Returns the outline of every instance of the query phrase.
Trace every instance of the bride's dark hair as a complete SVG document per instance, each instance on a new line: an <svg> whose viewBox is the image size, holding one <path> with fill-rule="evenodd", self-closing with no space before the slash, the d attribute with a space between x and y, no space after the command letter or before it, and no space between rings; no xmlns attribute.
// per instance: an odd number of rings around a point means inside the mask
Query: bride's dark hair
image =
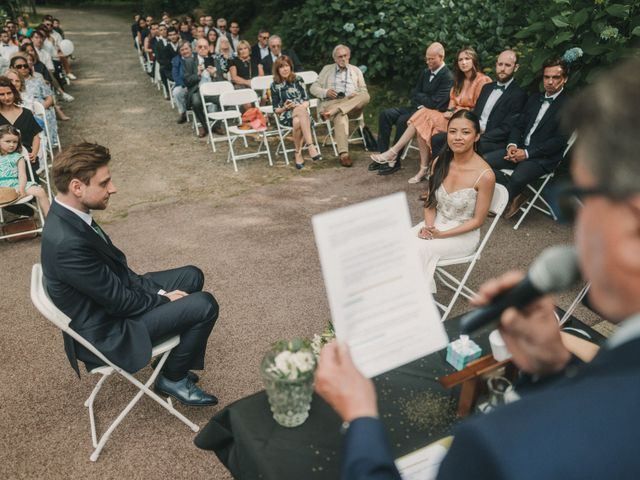
<svg viewBox="0 0 640 480"><path fill-rule="evenodd" d="M423 207L427 208L434 208L437 206L436 191L441 186L449 171L449 167L454 155L448 144L448 139L444 147L433 161L437 161L428 180L428 195ZM479 118L470 110L463 109L455 112L449 120L447 127L448 132L448 126L454 119L463 118L472 122L476 133L480 133L480 127ZM474 151L476 151L476 144L474 143Z"/></svg>

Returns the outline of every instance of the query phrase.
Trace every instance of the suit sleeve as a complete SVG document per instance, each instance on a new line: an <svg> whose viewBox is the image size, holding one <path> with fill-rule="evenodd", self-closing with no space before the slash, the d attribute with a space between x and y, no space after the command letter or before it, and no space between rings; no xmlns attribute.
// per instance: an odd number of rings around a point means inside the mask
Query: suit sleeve
<svg viewBox="0 0 640 480"><path fill-rule="evenodd" d="M432 95L428 95L421 93L420 95L424 96L424 100L419 103L423 105L427 108L440 111L445 111L447 108L449 98L452 91L452 81L450 76L442 74L431 80L438 82L436 90Z"/></svg>
<svg viewBox="0 0 640 480"><path fill-rule="evenodd" d="M323 99L326 97L326 91L328 90L326 87L326 81L328 74L328 67L324 67L320 73L316 81L311 85L310 90L312 94L316 97Z"/></svg>
<svg viewBox="0 0 640 480"><path fill-rule="evenodd" d="M483 436L480 429L468 423L457 430L451 447L441 465L438 473L437 480L458 480L463 479L486 480L499 480L506 478L501 470L495 454L488 446L488 442Z"/></svg>
<svg viewBox="0 0 640 480"><path fill-rule="evenodd" d="M351 423L346 436L342 478L352 480L402 480L396 467L389 447L386 440L382 425L379 419L370 417L363 417L355 420Z"/></svg>
<svg viewBox="0 0 640 480"><path fill-rule="evenodd" d="M109 315L119 317L130 317L142 314L162 304L169 302L169 298L154 293L150 293L142 289L132 288L125 286L115 273L98 257L93 249L84 242L67 242L66 248L56 250L56 262L59 279L85 295L104 308Z"/></svg>

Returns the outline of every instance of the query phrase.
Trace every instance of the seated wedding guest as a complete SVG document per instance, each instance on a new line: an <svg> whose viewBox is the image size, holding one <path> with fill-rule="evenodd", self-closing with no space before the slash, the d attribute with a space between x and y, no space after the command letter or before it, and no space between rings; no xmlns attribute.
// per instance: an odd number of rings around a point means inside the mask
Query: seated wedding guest
<svg viewBox="0 0 640 480"><path fill-rule="evenodd" d="M22 16L18 16L17 18L18 32L22 37L27 37L27 38L31 37L31 36L33 32L33 28L29 27L28 21Z"/></svg>
<svg viewBox="0 0 640 480"><path fill-rule="evenodd" d="M518 120L526 99L526 94L518 85L512 77L518 68L518 57L515 51L509 49L502 52L498 57L496 61L495 71L496 81L485 85L481 91L473 111L480 118L481 136L476 146L478 153L483 154L499 149L505 150L511 127ZM440 151L446 140L446 133L440 133L432 136L432 151L436 154Z"/></svg>
<svg viewBox="0 0 640 480"><path fill-rule="evenodd" d="M230 40L233 50L237 52L237 47L239 43L242 39L239 33L240 29L239 23L237 21L233 21L230 23L228 37Z"/></svg>
<svg viewBox="0 0 640 480"><path fill-rule="evenodd" d="M179 50L179 41L180 37L178 31L172 27L167 30L167 41L166 45L158 45L157 50L157 60L160 66L160 73L163 84L168 92L168 81L173 80L172 75L172 62L173 58L179 55L178 48Z"/></svg>
<svg viewBox="0 0 640 480"><path fill-rule="evenodd" d="M185 83L184 76L184 59L193 58L193 54L190 42L182 40L179 47L179 55L174 57L172 60L172 78L175 83L174 88L172 93L177 110L180 115L177 121L178 124L184 124L187 120L186 112L187 110L187 101L188 89Z"/></svg>
<svg viewBox="0 0 640 480"><path fill-rule="evenodd" d="M20 131L22 145L27 149L34 173L36 182L38 181L36 172L39 168L38 155L40 148L40 138L39 134L42 130L29 109L21 107L21 96L9 78L0 76L0 125L11 125Z"/></svg>
<svg viewBox="0 0 640 480"><path fill-rule="evenodd" d="M134 21L131 25L130 28L134 43L134 47L136 46L135 44L135 40L137 37L139 30L139 21L141 17L141 15L139 14L135 14L134 17Z"/></svg>
<svg viewBox="0 0 640 480"><path fill-rule="evenodd" d="M302 153L303 141L308 147L309 153L314 161L320 160L321 156L315 147L311 130L312 126L309 111L309 99L302 78L296 75L293 70L293 63L286 55L278 57L274 66L273 82L271 86L271 96L274 113L278 115L278 120L281 124L292 128L295 151L295 165L297 169L301 169L305 166Z"/></svg>
<svg viewBox="0 0 640 480"><path fill-rule="evenodd" d="M640 238L640 165L637 160L640 143L635 120L640 103L640 63L635 59L604 75L572 102L565 114L568 128L578 132L571 169L573 184L562 196L581 198L568 213L576 215L575 240L582 279L590 284L589 303L605 318L618 326L592 360L586 364L571 354L563 342L552 295L546 295L526 305L507 309L500 316L499 329L514 363L523 373L520 380L519 400L496 408L488 414L470 416L455 427L453 442L439 468L437 480L499 480L634 479L640 468L640 458L635 447L637 435L637 405L640 398L640 295L640 264L636 253ZM323 348L315 378L315 389L337 412L346 424L341 478L353 480L400 480L378 411L374 384L359 373L345 344L334 342ZM482 285L473 304L485 306L517 285L525 277L522 272L511 271Z"/></svg>
<svg viewBox="0 0 640 480"><path fill-rule="evenodd" d="M199 123L198 132L198 136L202 138L206 135L206 117L199 91L199 85L206 82L224 80L221 64L218 57L211 57L208 53L208 43L206 39L202 38L197 40L197 49L196 56L192 58L186 58L183 60L184 66L184 83L188 89L187 98L187 106L193 110ZM227 40L224 37L219 40Z"/></svg>
<svg viewBox="0 0 640 480"><path fill-rule="evenodd" d="M181 39L189 42L193 41L193 36L191 32L189 23L184 20L180 22L179 27L179 31L180 37Z"/></svg>
<svg viewBox="0 0 640 480"><path fill-rule="evenodd" d="M443 113L437 110L426 108L422 108L412 115L408 122L407 129L400 139L386 152L371 156L372 160L379 163L393 166L395 159L412 138L416 136L418 143L420 155L420 168L417 174L408 180L410 184L418 183L427 175L432 156L431 143L431 138L434 134L445 131L448 121L454 112L460 109L473 109L482 88L487 83L492 80L481 72L476 51L470 47L464 47L457 54L454 69L454 83L450 93L450 99L447 111Z"/></svg>
<svg viewBox="0 0 640 480"><path fill-rule="evenodd" d="M47 81L45 76L36 71L37 59L37 55L36 51L28 46L25 53L26 53L29 66L31 70L31 74L36 78L42 80L45 84L51 88L52 93L56 93L54 91L53 84ZM63 121L67 121L71 119L63 111L57 100L55 94L53 97L53 107L57 116L57 118ZM64 92L61 93L64 95Z"/></svg>
<svg viewBox="0 0 640 480"><path fill-rule="evenodd" d="M230 79L236 88L251 88L251 79L257 76L263 76L264 74L261 64L252 59L250 55L250 43L242 39L238 44L237 51L237 56L231 60L229 69Z"/></svg>
<svg viewBox="0 0 640 480"><path fill-rule="evenodd" d="M159 30L159 25L156 21L150 24L149 31L148 35L145 36L143 44L143 50L149 62L151 62L152 67L148 73L150 76L154 76L155 58L155 53L154 49L156 41L158 36Z"/></svg>
<svg viewBox="0 0 640 480"><path fill-rule="evenodd" d="M441 259L463 257L474 252L480 240L480 228L486 219L494 192L495 178L491 168L475 150L475 145L480 136L479 118L468 110L463 109L454 113L448 121L447 132L447 145L432 162L427 198L424 203L424 220L413 228L418 246L422 269L432 292L436 291L433 277L437 262Z"/></svg>
<svg viewBox="0 0 640 480"><path fill-rule="evenodd" d="M269 39L269 31L264 29L260 29L258 34L257 43L253 45L251 54L253 59L259 63L261 63L261 60L269 54L270 52L268 43ZM267 73L271 75L271 72Z"/></svg>
<svg viewBox="0 0 640 480"><path fill-rule="evenodd" d="M41 77L39 78L33 75L33 71L26 54L18 53L12 58L11 67L20 72L24 79L24 87L29 99L37 101L45 108L45 114L53 147L57 147L57 134L58 128L52 90ZM45 125L41 124L42 128Z"/></svg>
<svg viewBox="0 0 640 480"><path fill-rule="evenodd" d="M447 108L450 90L453 83L452 75L445 63L445 50L439 42L433 42L427 49L425 55L426 68L421 70L416 85L411 94L411 102L409 106L388 108L380 112L378 124L378 146L380 153L389 150L389 142L392 129L395 125L395 142L397 143L407 128L407 122L417 109L423 107L444 112ZM400 161L398 155L393 162L393 167L375 162L370 163L369 170L379 170L379 175L389 175L400 169Z"/></svg>
<svg viewBox="0 0 640 480"><path fill-rule="evenodd" d="M273 75L273 66L278 57L285 55L289 57L293 63L294 67L294 71L299 72L304 70L301 62L294 51L291 49L282 50L282 40L280 36L276 35L271 35L268 40L269 49L270 53L261 59L265 75Z"/></svg>
<svg viewBox="0 0 640 480"><path fill-rule="evenodd" d="M495 171L498 182L505 185L509 192L510 203L505 213L505 218L512 218L527 199L523 192L526 188L527 184L554 170L560 162L569 138L561 128L561 114L568 96L564 90L564 86L568 79L568 65L560 58L551 58L543 64L543 73L544 94L534 94L530 96L519 119L511 128L506 149L502 148L486 154L485 158ZM504 174L501 169L513 170L510 176Z"/></svg>
<svg viewBox="0 0 640 480"><path fill-rule="evenodd" d="M231 46L230 42L226 36L220 36L217 43L214 57L224 77L228 79L228 75L232 60L236 57L236 55Z"/></svg>
<svg viewBox="0 0 640 480"><path fill-rule="evenodd" d="M209 45L209 53L210 55L214 55L217 44L218 38L218 34L216 30L212 29L207 32L206 37L207 40Z"/></svg>
<svg viewBox="0 0 640 480"><path fill-rule="evenodd" d="M227 30L227 20L224 18L218 18L216 21L216 25L215 29L217 30L219 36L222 37L227 37L229 40L229 33ZM210 18L210 28L214 28L213 25L213 20L211 16L209 16Z"/></svg>
<svg viewBox="0 0 640 480"><path fill-rule="evenodd" d="M20 131L9 125L2 125L0 128L0 187L15 189L20 196L33 195L41 208L43 216L47 216L50 206L49 198L45 190L29 178L27 168L25 164L28 159L23 158L22 147L20 140Z"/></svg>
<svg viewBox="0 0 640 480"><path fill-rule="evenodd" d="M0 29L0 68L2 69L6 68L9 64L11 58L19 49L19 47L13 44L10 40L10 36L9 31L5 28Z"/></svg>
<svg viewBox="0 0 640 480"><path fill-rule="evenodd" d="M338 44L334 49L332 55L335 63L327 65L322 69L316 81L310 87L311 93L322 100L319 106L319 110L323 119L332 121L334 132L340 164L344 167L352 167L352 161L348 153L349 118L357 118L368 103L370 99L365 81L361 70L349 63L351 52L348 46Z"/></svg>
<svg viewBox="0 0 640 480"><path fill-rule="evenodd" d="M110 197L117 192L109 168L111 157L108 149L97 144L81 143L69 146L56 156L53 165L53 178L57 193L42 233L41 260L46 289L52 302L71 319L71 327L85 338L110 360L127 372L134 373L149 364L153 345L175 335L180 335L180 344L173 349L155 382L155 389L189 406L217 405L218 399L197 386L198 377L191 370L203 370L208 339L218 316L218 305L211 293L203 292L204 276L198 267L188 266L140 275L130 269L125 256L92 217L92 211L107 209ZM78 359L90 370L102 364L100 360L65 334L64 340L67 357L79 376Z"/></svg>
<svg viewBox="0 0 640 480"><path fill-rule="evenodd" d="M196 44L197 40L201 38L205 38L206 40L206 36L204 26L199 25L195 27L195 34L192 36L194 37L192 41L192 48L195 52L196 48Z"/></svg>
<svg viewBox="0 0 640 480"><path fill-rule="evenodd" d="M136 34L136 38L138 41L141 51L144 44L144 39L149 32L147 22L145 18L141 16L137 23L138 25Z"/></svg>

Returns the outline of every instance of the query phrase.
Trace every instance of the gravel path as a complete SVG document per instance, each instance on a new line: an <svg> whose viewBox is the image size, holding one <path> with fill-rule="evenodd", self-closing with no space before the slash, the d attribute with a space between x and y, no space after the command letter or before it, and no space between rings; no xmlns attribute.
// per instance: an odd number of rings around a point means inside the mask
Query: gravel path
<svg viewBox="0 0 640 480"><path fill-rule="evenodd" d="M74 119L60 127L63 145L84 139L106 144L113 154L112 173L118 189L107 211L97 215L116 244L127 253L132 268L139 272L189 264L201 266L207 278L206 288L215 294L221 304L221 315L211 337L201 384L220 397L221 407L200 409L180 407L181 411L202 427L218 409L261 388L258 363L272 341L321 332L330 317L310 222L312 214L406 189L414 220L419 220L418 187L406 185L416 166L412 160L400 174L383 178L369 174L363 154L356 150L353 169L338 168L326 148L323 164L297 172L278 158L276 167L269 168L265 160L243 161L237 174L221 152L214 157L207 143L194 137L187 126L175 125L176 114L142 73L131 45L128 22L106 10L51 10L61 17L69 38L76 42L76 80L70 90L77 100L64 109ZM93 387L94 379L84 374L79 381L67 364L60 334L32 308L28 295L30 266L39 260L39 240L0 245L4 265L0 286L3 296L3 333L0 344L0 478L231 478L213 455L193 447L193 433L151 401L143 398L113 435L97 463L90 462L90 431L83 402ZM510 222L501 221L471 280L472 286L509 268L524 268L546 246L571 240L571 231L533 213L516 233ZM105 385L98 399L99 430L116 415L135 391L116 377ZM581 311L577 315L595 324L600 319ZM560 305L567 305L575 292L561 296ZM467 306L459 301L456 311L460 314Z"/></svg>

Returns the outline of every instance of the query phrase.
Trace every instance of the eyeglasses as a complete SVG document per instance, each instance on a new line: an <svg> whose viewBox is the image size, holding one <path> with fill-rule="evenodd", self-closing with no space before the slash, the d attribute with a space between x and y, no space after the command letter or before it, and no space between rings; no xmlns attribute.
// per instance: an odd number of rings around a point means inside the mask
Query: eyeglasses
<svg viewBox="0 0 640 480"><path fill-rule="evenodd" d="M27 64L16 64L15 63L14 68L20 69L25 68L29 68L29 65Z"/></svg>
<svg viewBox="0 0 640 480"><path fill-rule="evenodd" d="M559 214L558 219L559 223L566 223L570 224L574 222L580 209L583 207L585 198L593 196L602 196L613 201L624 202L632 193L623 193L615 192L608 188L601 186L583 188L585 187L579 187L571 182L564 182L556 187L551 193L551 204L555 203ZM640 216L640 209L629 203L626 204Z"/></svg>

